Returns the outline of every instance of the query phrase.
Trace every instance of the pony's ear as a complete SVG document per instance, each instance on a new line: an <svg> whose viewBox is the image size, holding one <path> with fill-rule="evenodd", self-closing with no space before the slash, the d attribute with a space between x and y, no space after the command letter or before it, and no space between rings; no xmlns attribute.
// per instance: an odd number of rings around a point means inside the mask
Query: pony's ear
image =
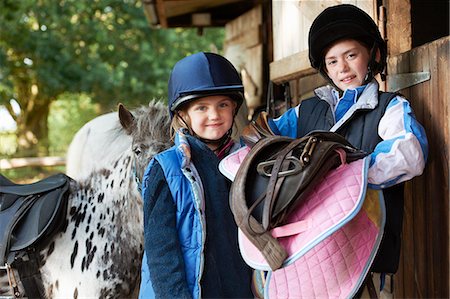
<svg viewBox="0 0 450 299"><path fill-rule="evenodd" d="M122 126L126 131L128 135L131 135L135 122L135 118L132 113L128 110L126 109L124 105L120 103L118 108L119 118L120 122Z"/></svg>

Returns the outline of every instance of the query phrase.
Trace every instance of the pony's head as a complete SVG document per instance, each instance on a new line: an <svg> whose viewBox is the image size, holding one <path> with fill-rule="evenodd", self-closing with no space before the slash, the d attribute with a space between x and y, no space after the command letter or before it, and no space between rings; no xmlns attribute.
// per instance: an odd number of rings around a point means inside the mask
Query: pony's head
<svg viewBox="0 0 450 299"><path fill-rule="evenodd" d="M134 157L133 165L136 176L139 180L142 180L143 174L147 165L153 156L171 146L170 135L170 119L167 108L163 103L156 101L151 101L147 107L141 107L133 111L133 113L126 109L124 105L120 104L118 110L120 122L126 133L132 137L132 149Z"/></svg>

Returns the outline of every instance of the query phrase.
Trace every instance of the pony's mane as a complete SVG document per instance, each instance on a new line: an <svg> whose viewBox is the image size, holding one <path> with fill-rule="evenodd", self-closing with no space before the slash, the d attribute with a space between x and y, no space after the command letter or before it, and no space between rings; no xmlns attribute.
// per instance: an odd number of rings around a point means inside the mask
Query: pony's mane
<svg viewBox="0 0 450 299"><path fill-rule="evenodd" d="M142 106L138 108L131 111L135 118L136 122L136 127L132 134L133 134L133 137L146 136L147 139L150 135L152 139L158 140L164 142L168 140L170 124L170 119L167 106L163 103L159 101L153 100L146 106Z"/></svg>

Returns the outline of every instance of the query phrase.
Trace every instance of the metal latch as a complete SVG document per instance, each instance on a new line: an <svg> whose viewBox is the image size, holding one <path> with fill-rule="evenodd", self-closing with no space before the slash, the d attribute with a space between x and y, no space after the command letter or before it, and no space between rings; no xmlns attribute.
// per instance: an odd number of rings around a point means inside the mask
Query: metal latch
<svg viewBox="0 0 450 299"><path fill-rule="evenodd" d="M409 73L399 74L387 75L387 85L388 91L395 92L429 80L431 77L430 72L417 72L413 73Z"/></svg>

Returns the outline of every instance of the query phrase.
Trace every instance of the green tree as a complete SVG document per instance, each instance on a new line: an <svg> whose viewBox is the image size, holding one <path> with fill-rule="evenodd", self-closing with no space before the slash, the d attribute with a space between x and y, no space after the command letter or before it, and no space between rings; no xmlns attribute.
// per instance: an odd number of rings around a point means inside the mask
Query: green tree
<svg viewBox="0 0 450 299"><path fill-rule="evenodd" d="M210 50L211 44L220 49L223 41L223 29L219 28L206 30L203 36L199 37L193 29L177 29L167 30L150 28L144 15L140 1L122 0L23 0L19 1L3 0L0 5L0 104L5 105L17 122L17 135L18 145L23 155L48 154L48 118L50 104L64 94L87 95L105 111L112 111L120 101L131 105L146 103L152 98L161 99L166 98L166 86L170 70L174 63L184 56L197 51ZM12 97L20 104L21 112L15 115L9 102Z"/></svg>

